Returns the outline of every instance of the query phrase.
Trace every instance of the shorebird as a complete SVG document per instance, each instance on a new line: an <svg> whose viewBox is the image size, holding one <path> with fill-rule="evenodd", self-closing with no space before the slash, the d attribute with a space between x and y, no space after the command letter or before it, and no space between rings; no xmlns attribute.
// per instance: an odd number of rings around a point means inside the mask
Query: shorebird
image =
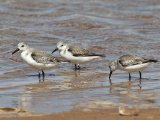
<svg viewBox="0 0 160 120"><path fill-rule="evenodd" d="M57 45L57 47L52 53L56 52L54 51L59 51L60 55L71 62L73 64L75 64L75 70L80 69L80 64L83 64L91 61L95 59L99 59L100 58L105 57L105 55L99 54L94 53L86 49L82 48L79 46L75 46L66 44L62 42L58 42Z"/></svg>
<svg viewBox="0 0 160 120"><path fill-rule="evenodd" d="M22 51L21 54L22 59L28 64L32 66L34 68L38 70L38 73L39 81L42 81L40 80L41 78L41 73L39 72L42 72L43 81L44 81L45 75L44 70L53 68L54 67L58 64L60 63L67 62L67 61L62 59L53 57L52 55L47 53L47 52L39 50L40 49L31 48L25 43L24 42L20 42L18 45L18 47L14 52L13 50L12 55L17 52L20 51Z"/></svg>
<svg viewBox="0 0 160 120"><path fill-rule="evenodd" d="M142 57L131 55L124 55L122 56L117 60L110 63L109 66L110 71L109 78L110 79L113 72L114 71L118 69L128 72L129 74L129 80L131 80L131 74L129 73L133 72L139 72L140 78L141 80L142 76L141 71L143 70L152 63L158 62L156 61L158 60L151 59L147 59Z"/></svg>

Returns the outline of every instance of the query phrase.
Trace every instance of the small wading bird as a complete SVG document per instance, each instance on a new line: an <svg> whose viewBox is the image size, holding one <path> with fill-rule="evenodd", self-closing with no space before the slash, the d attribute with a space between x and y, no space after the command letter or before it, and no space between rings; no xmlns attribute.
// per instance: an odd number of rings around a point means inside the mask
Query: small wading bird
<svg viewBox="0 0 160 120"><path fill-rule="evenodd" d="M99 59L100 58L105 57L105 55L94 53L90 51L85 49L78 46L74 46L66 44L62 42L58 42L57 45L57 47L52 53L56 52L54 51L59 51L60 55L71 62L73 64L75 64L75 70L80 69L80 64L83 64L91 61L95 59Z"/></svg>
<svg viewBox="0 0 160 120"><path fill-rule="evenodd" d="M153 59L148 59L137 56L129 55L124 55L122 56L117 60L110 63L109 66L110 71L109 78L110 80L113 71L117 70L117 69L125 71L129 73L129 79L130 81L131 79L131 75L130 73L135 72L139 72L140 78L141 80L142 76L141 71L143 70L152 63L154 63L158 61Z"/></svg>
<svg viewBox="0 0 160 120"><path fill-rule="evenodd" d="M39 72L42 72L42 77L44 82L45 75L44 70L48 69L52 69L54 67L58 64L60 63L64 63L68 62L68 61L58 58L53 57L52 55L47 53L44 51L38 50L40 49L31 48L25 43L24 42L20 42L18 45L18 47L13 53L12 51L12 55L20 50L21 52L22 50L21 55L22 59L28 64L32 66L34 68L38 70L38 73L39 81L41 81L41 73Z"/></svg>

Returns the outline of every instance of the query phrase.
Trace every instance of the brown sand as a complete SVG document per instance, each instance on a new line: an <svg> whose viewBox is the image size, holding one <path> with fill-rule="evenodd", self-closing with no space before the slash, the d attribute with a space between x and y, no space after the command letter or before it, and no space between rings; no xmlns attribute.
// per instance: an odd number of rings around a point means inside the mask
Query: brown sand
<svg viewBox="0 0 160 120"><path fill-rule="evenodd" d="M25 117L6 118L1 118L0 120L159 120L160 118L160 109L158 108L154 108L150 109L141 109L138 115L137 116L131 115L133 116L122 116L118 114L118 110L116 109L97 110L95 110L91 112L74 111L70 112L66 112L54 114L41 116Z"/></svg>

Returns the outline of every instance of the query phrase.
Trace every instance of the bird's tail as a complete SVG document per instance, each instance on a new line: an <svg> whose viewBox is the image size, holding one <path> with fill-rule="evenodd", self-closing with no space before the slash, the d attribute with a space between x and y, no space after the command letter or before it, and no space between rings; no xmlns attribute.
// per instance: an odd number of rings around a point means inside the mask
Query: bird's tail
<svg viewBox="0 0 160 120"><path fill-rule="evenodd" d="M94 56L105 57L107 57L103 54L94 54Z"/></svg>
<svg viewBox="0 0 160 120"><path fill-rule="evenodd" d="M155 63L159 61L154 59L150 59L145 62L151 62Z"/></svg>

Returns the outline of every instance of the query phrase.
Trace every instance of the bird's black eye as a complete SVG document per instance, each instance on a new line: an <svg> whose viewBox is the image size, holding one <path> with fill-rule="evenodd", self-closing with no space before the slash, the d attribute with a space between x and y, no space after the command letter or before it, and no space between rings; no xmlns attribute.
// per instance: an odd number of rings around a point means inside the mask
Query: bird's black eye
<svg viewBox="0 0 160 120"><path fill-rule="evenodd" d="M63 45L60 46L63 47Z"/></svg>
<svg viewBox="0 0 160 120"><path fill-rule="evenodd" d="M24 47L24 45L20 46L23 47Z"/></svg>

